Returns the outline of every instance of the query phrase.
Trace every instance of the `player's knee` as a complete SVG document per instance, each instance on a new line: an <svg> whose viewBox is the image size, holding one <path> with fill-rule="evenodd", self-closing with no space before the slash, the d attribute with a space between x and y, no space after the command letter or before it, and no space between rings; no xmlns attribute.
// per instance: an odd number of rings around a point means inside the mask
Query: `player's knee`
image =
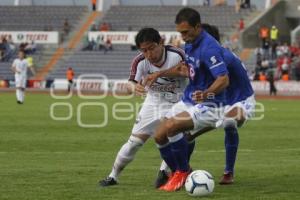
<svg viewBox="0 0 300 200"><path fill-rule="evenodd" d="M135 151L141 147L143 146L144 142L143 140L135 136L130 136L128 142L129 146L131 151Z"/></svg>
<svg viewBox="0 0 300 200"><path fill-rule="evenodd" d="M166 135L156 134L154 137L155 143L159 145L163 145L169 142L168 141L168 140Z"/></svg>
<svg viewBox="0 0 300 200"><path fill-rule="evenodd" d="M176 121L173 119L169 119L168 121L167 119L165 126L166 132L168 137L170 137L174 136L175 132L176 134L177 125Z"/></svg>
<svg viewBox="0 0 300 200"><path fill-rule="evenodd" d="M223 124L222 124L224 129L229 128L237 128L237 120L233 118L225 118L223 122Z"/></svg>

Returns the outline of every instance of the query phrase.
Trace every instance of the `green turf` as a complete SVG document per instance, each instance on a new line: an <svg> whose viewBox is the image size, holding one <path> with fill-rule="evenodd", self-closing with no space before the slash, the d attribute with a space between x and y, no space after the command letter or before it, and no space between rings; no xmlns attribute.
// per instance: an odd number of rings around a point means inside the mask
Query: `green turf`
<svg viewBox="0 0 300 200"><path fill-rule="evenodd" d="M78 126L76 114L79 103L94 102L102 102L110 105L108 113L111 113L112 106L117 100L110 97L104 100L80 100L77 96L67 100L55 100L45 94L27 94L25 105L17 105L14 94L6 94L0 93L0 199L31 200L44 200L48 199L59 200L78 199L82 200L129 199L170 199L174 200L191 199L183 190L175 193L167 193L155 190L152 185L155 178L160 161L158 152L152 140L137 154L136 160L127 167L120 178L120 185L105 189L97 187L97 181L109 173L116 154L120 147L128 138L134 119L127 121L113 121L111 114L108 121L108 126L103 128L83 128ZM240 149L238 155L235 184L230 186L220 186L216 184L215 190L211 196L203 199L247 199L251 200L256 199L285 199L289 200L300 199L300 141L299 120L300 106L299 101L282 100L278 101L265 100L261 102L266 106L265 117L262 121L251 121L240 130ZM222 173L224 163L223 132L219 130L198 138L196 149L191 164L194 169L204 169L212 173L217 181ZM69 121L54 121L50 116L50 105L58 102L71 103L74 115ZM103 111L98 107L84 107L81 117L81 121L86 124L96 124L103 118ZM67 107L57 107L54 114L58 117L66 117L68 113Z"/></svg>

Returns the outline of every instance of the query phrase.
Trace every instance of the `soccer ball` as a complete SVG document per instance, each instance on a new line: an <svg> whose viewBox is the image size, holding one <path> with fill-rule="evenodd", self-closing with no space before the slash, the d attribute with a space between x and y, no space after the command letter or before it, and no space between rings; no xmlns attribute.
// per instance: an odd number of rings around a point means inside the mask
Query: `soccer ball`
<svg viewBox="0 0 300 200"><path fill-rule="evenodd" d="M213 192L214 186L215 185L214 183L213 176L208 172L204 170L195 170L197 171L193 171L187 178L185 184L185 188L188 194L192 196L204 196L208 195Z"/></svg>

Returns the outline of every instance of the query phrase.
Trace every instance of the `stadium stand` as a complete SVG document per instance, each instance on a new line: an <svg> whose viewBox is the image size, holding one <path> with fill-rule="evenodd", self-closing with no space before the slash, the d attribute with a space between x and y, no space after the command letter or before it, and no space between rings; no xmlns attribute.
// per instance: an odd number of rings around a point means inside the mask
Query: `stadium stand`
<svg viewBox="0 0 300 200"><path fill-rule="evenodd" d="M64 23L67 18L70 28L70 32L74 30L77 25L82 17L88 12L88 6L0 6L0 31L56 31L60 32L60 33L64 31ZM36 64L42 65L50 59L52 55L55 51L56 46L46 45L42 45L37 45L37 50L32 56L35 63ZM10 69L11 64L13 60L17 55L18 44L14 44L16 48L13 53L9 57L4 60L0 61L0 79L9 80L14 79L14 76Z"/></svg>
<svg viewBox="0 0 300 200"><path fill-rule="evenodd" d="M68 19L72 29L76 23L79 19L82 14L87 11L87 7L83 6L0 6L0 30L5 31L41 31L48 30L59 31L63 29L63 24L65 19Z"/></svg>
<svg viewBox="0 0 300 200"><path fill-rule="evenodd" d="M155 28L161 31L175 31L174 21L174 17L178 11L183 7L181 6L112 6L101 21L109 23L113 31L128 31L129 28L136 31L145 26L150 26ZM233 25L237 23L240 18L245 16L251 11L243 9L240 13L236 13L234 6L227 6L214 6L210 7L196 6L192 6L201 13L202 19L203 22L213 24L219 27L221 32L222 33L230 31L232 29Z"/></svg>
<svg viewBox="0 0 300 200"><path fill-rule="evenodd" d="M132 59L138 52L130 50L130 45L114 45L114 50L106 54L103 53L103 51L78 51L73 54L68 56L68 53L65 54L66 60L62 60L58 63L56 68L48 75L47 79L61 78L65 78L65 73L68 67L72 67L75 73L75 78L82 74L94 74L99 73L104 74L110 79L117 79L128 78L131 61Z"/></svg>
<svg viewBox="0 0 300 200"><path fill-rule="evenodd" d="M132 58L138 53L135 51L131 51L129 45L114 45L114 50L104 54L103 51L78 51L72 55L66 55L56 66L52 72L48 74L47 79L60 78L65 78L65 73L68 67L72 67L75 72L75 77L77 77L81 74L86 73L100 73L104 74L111 79L120 79L127 78L129 74L129 69ZM181 6L112 6L101 19L95 20L100 24L96 27L105 22L109 23L113 31L128 31L129 26L132 31L136 31L143 27L148 26L154 27L161 31L175 31L174 21L174 17L178 11L183 7ZM246 18L250 11L248 10L243 10L239 13L235 13L235 10L233 6L224 6L210 7L192 6L201 12L203 22L214 24L220 27L220 30L223 34L232 30L241 17Z"/></svg>

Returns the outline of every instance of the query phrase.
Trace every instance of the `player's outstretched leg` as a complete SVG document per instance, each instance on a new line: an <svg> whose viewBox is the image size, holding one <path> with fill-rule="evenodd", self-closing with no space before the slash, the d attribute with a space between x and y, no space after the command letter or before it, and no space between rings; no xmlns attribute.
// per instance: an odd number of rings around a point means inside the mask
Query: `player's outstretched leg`
<svg viewBox="0 0 300 200"><path fill-rule="evenodd" d="M118 184L118 177L123 169L134 159L136 153L144 143L144 141L138 137L132 135L127 142L121 148L118 153L116 158L111 172L108 177L104 179L99 181L99 185L103 187L111 186L114 185Z"/></svg>
<svg viewBox="0 0 300 200"><path fill-rule="evenodd" d="M237 123L235 119L231 118L226 118L224 121L225 139L226 159L226 163L224 173L219 183L222 184L232 184L234 180L233 181L234 167L237 153L239 141L239 137L237 127Z"/></svg>
<svg viewBox="0 0 300 200"><path fill-rule="evenodd" d="M245 119L245 114L243 109L239 107L236 107L227 113L223 122L223 126L225 131L225 139L226 159L226 163L224 173L219 183L223 185L232 184L234 181L234 169L238 148L239 142L239 138L238 131L237 127L239 127L244 123Z"/></svg>
<svg viewBox="0 0 300 200"><path fill-rule="evenodd" d="M161 156L166 162L171 169L174 167L174 162L177 166L177 169L173 175L168 181L165 185L159 188L166 191L175 191L180 189L183 185L188 175L190 168L188 164L188 144L186 139L182 133L179 132L192 129L194 126L193 122L188 112L184 112L179 114L174 117L167 120L160 124L156 132L154 137L155 141L158 145L160 152ZM168 138L169 143L165 141L167 136L167 140Z"/></svg>

